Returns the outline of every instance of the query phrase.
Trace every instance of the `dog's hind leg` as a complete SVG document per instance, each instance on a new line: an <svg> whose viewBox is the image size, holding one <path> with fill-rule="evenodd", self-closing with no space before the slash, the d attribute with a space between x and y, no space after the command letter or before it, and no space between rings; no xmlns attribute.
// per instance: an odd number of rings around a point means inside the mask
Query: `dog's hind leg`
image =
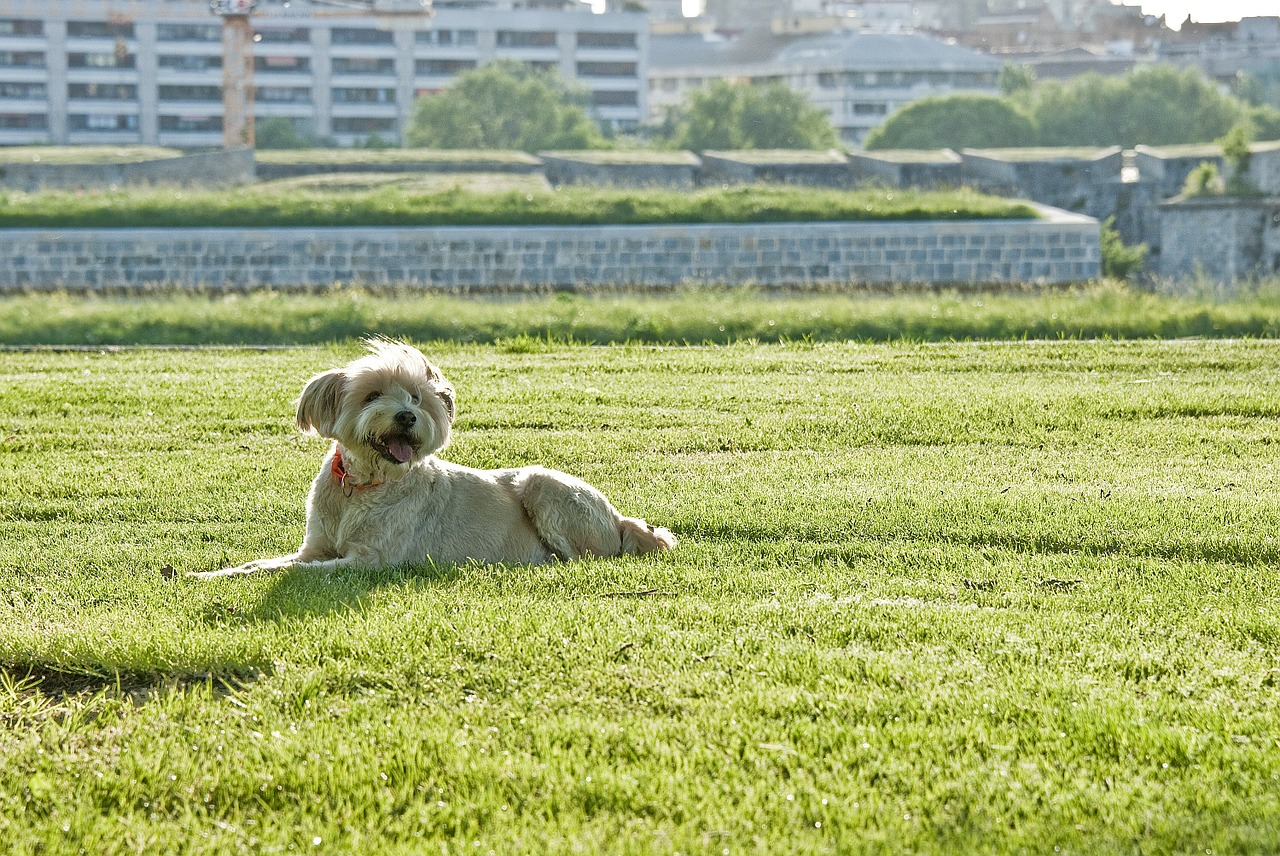
<svg viewBox="0 0 1280 856"><path fill-rule="evenodd" d="M675 545L675 537L666 529L655 529L641 520L623 517L600 491L579 479L557 471L531 467L513 485L537 534L546 546L561 559L572 560L587 555L607 557L630 553L644 553L667 549Z"/></svg>

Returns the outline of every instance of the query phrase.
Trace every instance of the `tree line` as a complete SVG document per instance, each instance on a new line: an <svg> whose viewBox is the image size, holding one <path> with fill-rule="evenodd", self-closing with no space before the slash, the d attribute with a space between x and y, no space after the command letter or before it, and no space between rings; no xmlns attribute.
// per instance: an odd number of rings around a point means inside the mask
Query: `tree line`
<svg viewBox="0 0 1280 856"><path fill-rule="evenodd" d="M1248 98L1259 90L1243 77L1237 94L1222 91L1198 70L1146 65L1118 78L1090 74L1068 81L1038 81L1027 67L1007 66L1000 79L1001 94L960 93L923 98L895 112L863 142L867 149L1007 148L1033 146L1152 146L1212 142L1239 128L1251 139L1280 139L1280 108ZM618 145L592 119L588 90L549 72L505 60L463 73L447 91L418 98L405 134L406 146L443 149L575 150L612 148ZM698 151L732 149L826 149L840 144L827 114L781 83L759 86L718 81L692 93L688 101L641 135L641 145ZM302 148L313 143L284 119L259 122L256 135L260 148ZM366 144L383 144L373 137Z"/></svg>
<svg viewBox="0 0 1280 856"><path fill-rule="evenodd" d="M1280 109L1270 105L1253 103L1230 92L1224 92L1197 69L1156 65L1140 67L1120 77L1105 77L1094 72L1068 81L1037 82L1028 68L1007 66L1001 76L1001 95L957 94L924 98L901 109L867 136L866 149L1006 148L1032 146L1133 147L1137 145L1161 146L1212 142L1239 128L1252 139L1280 139Z"/></svg>

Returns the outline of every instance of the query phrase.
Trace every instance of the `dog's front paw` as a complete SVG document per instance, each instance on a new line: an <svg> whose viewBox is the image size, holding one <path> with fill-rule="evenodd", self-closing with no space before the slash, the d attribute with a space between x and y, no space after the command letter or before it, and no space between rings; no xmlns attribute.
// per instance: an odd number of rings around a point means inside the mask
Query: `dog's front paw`
<svg viewBox="0 0 1280 856"><path fill-rule="evenodd" d="M207 580L234 576L245 575L260 570L253 562L242 566L224 568L216 571L200 572L189 572L187 576L194 579Z"/></svg>

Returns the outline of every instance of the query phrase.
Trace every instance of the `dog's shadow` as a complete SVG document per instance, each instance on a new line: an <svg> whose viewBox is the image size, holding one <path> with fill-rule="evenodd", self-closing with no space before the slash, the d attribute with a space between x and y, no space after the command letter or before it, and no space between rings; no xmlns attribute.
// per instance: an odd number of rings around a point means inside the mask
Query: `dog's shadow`
<svg viewBox="0 0 1280 856"><path fill-rule="evenodd" d="M247 611L245 617L254 621L279 622L291 619L363 611L369 597L381 589L409 586L426 587L448 586L463 580L474 568L469 565L423 564L383 569L346 569L335 572L320 572L304 570L286 571L275 575L271 585L256 605Z"/></svg>

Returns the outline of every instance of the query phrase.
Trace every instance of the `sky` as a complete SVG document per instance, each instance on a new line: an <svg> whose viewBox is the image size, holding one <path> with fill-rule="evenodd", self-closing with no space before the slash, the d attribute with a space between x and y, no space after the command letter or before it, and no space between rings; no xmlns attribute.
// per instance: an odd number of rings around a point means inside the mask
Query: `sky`
<svg viewBox="0 0 1280 856"><path fill-rule="evenodd" d="M1128 5L1140 5L1146 14L1164 15L1171 26L1179 26L1190 14L1196 22L1235 21L1245 17L1280 16L1280 0L1126 0Z"/></svg>
<svg viewBox="0 0 1280 856"><path fill-rule="evenodd" d="M1182 23L1189 13L1197 22L1235 21L1245 17L1280 16L1280 0L1123 0L1128 5L1140 5L1145 13L1158 16L1163 14L1170 25L1176 27ZM683 0L683 9L686 15L695 14L701 8L702 0Z"/></svg>

